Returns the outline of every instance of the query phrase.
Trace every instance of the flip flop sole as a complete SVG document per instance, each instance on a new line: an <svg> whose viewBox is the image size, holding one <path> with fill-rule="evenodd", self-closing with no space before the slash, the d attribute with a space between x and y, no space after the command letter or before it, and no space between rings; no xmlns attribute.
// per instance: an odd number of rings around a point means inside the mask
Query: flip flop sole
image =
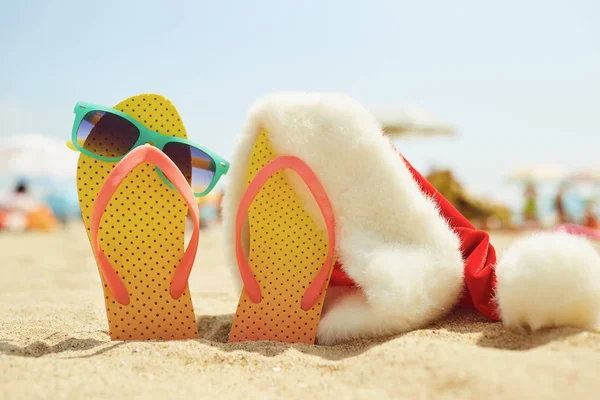
<svg viewBox="0 0 600 400"><path fill-rule="evenodd" d="M144 164L136 168L123 182L109 204L100 223L99 238L104 252L127 287L131 303L125 306L116 301L102 277L103 287L111 340L141 340L158 339L163 340L197 338L198 334L193 307L188 287L179 299L174 300L169 293L171 278L183 255L185 247L184 238L187 209L185 201L163 182L152 165ZM187 138L186 131L176 110L170 101L160 95L144 94L123 101L114 107L143 123L147 127L165 135ZM116 163L106 162L81 154L78 161L77 182L82 216L90 239L90 219L94 202L106 178ZM112 141L119 140L117 132L109 136ZM100 147L102 141L98 140L93 144Z"/></svg>
<svg viewBox="0 0 600 400"><path fill-rule="evenodd" d="M303 207L302 202L292 188L283 171L279 171L268 180L254 200L248 211L249 229L249 265L261 289L262 299L260 303L253 303L244 289L241 295L229 338L231 342L269 340L283 342L313 344L315 340L326 290L332 269L317 301L311 309L303 311L301 307L301 300L307 288L322 267L328 252L328 238L326 233L321 231ZM270 144L267 131L262 131L253 148L247 171L248 184L265 165L276 157Z"/></svg>

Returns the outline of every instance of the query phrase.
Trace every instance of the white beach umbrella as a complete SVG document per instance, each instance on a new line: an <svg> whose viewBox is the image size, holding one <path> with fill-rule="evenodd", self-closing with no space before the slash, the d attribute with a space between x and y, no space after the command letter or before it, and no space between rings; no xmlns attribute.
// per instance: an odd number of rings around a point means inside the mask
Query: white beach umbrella
<svg viewBox="0 0 600 400"><path fill-rule="evenodd" d="M456 135L456 129L452 126L435 118L430 112L422 109L411 107L389 107L372 110L374 116L382 125L385 134L391 136L420 135Z"/></svg>
<svg viewBox="0 0 600 400"><path fill-rule="evenodd" d="M594 183L600 183L600 166L592 166L587 168L586 168L576 172L567 178L571 181L581 182Z"/></svg>
<svg viewBox="0 0 600 400"><path fill-rule="evenodd" d="M24 134L7 137L0 139L0 175L17 175L34 178L45 178L49 177L53 178L68 179L75 177L78 154L66 147L63 141L56 140L40 134Z"/></svg>
<svg viewBox="0 0 600 400"><path fill-rule="evenodd" d="M531 165L527 165L516 168L509 174L508 179L513 181L526 182L557 181L564 180L565 176L563 169L560 166L552 164L535 164Z"/></svg>

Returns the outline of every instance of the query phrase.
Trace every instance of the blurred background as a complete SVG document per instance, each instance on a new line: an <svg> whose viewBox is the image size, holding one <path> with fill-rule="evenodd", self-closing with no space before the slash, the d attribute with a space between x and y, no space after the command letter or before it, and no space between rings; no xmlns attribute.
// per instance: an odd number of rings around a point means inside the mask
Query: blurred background
<svg viewBox="0 0 600 400"><path fill-rule="evenodd" d="M269 1L106 1L100 2L40 1L3 2L0 20L0 224L4 229L52 231L80 216L74 180L77 155L63 145L70 138L73 106L78 100L110 105L135 94L153 92L170 97L183 117L190 139L210 148L229 160L247 111L256 98L273 91L330 91L347 93L373 111L399 151L475 224L488 229L550 228L565 221L595 229L600 172L597 150L600 140L600 120L598 113L600 86L600 3L593 1L506 1L497 3L474 1L381 1L355 2L332 0L293 2ZM217 221L221 188L201 204L204 222Z"/></svg>

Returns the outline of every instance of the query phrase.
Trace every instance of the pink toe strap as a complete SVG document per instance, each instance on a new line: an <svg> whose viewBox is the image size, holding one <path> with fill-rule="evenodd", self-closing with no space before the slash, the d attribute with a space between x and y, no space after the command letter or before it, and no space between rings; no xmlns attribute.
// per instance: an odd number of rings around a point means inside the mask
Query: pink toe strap
<svg viewBox="0 0 600 400"><path fill-rule="evenodd" d="M271 161L261 169L250 183L240 202L236 217L236 255L239 271L247 294L254 303L260 302L262 298L260 287L245 257L241 242L241 231L245 217L252 202L270 177L282 169L290 169L294 171L303 179L316 201L323 216L328 231L329 243L328 253L322 267L305 292L302 299L301 306L304 311L309 310L317 300L332 268L335 245L335 226L334 215L331 204L324 189L316 175L309 166L297 157L289 156L281 156Z"/></svg>
<svg viewBox="0 0 600 400"><path fill-rule="evenodd" d="M175 299L179 298L185 290L197 251L199 236L199 211L194 195L186 179L172 160L156 147L149 145L144 145L134 149L123 158L114 168L108 176L98 195L93 207L90 225L92 244L100 270L109 289L117 301L124 305L128 305L130 300L126 287L103 252L99 240L98 233L102 216L112 197L121 183L131 171L141 164L147 162L153 164L161 170L179 192L186 202L190 210L194 224L192 237L180 263L175 270L170 287L170 294Z"/></svg>

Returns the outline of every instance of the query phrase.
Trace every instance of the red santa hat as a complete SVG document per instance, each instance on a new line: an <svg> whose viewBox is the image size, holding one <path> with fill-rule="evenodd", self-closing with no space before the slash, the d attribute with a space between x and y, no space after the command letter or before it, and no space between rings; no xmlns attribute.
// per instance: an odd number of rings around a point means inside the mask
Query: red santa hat
<svg viewBox="0 0 600 400"><path fill-rule="evenodd" d="M330 199L336 219L336 249L338 260L331 279L317 335L319 343L330 344L353 338L391 334L418 328L442 316L457 305L473 307L492 321L501 319L506 325L533 328L567 325L589 328L595 326L600 315L600 257L585 239L563 233L544 233L517 240L498 262L488 234L475 228L401 156L381 132L381 126L359 103L345 96L329 94L276 94L260 100L252 110L235 152L229 175L229 187L224 200L224 219L230 265L239 290L241 286L233 246L235 234L234 219L239 202L246 186L245 172L252 146L261 130L267 129L275 154L300 157L317 174ZM310 213L319 221L321 213L301 181L290 174L289 179Z"/></svg>

